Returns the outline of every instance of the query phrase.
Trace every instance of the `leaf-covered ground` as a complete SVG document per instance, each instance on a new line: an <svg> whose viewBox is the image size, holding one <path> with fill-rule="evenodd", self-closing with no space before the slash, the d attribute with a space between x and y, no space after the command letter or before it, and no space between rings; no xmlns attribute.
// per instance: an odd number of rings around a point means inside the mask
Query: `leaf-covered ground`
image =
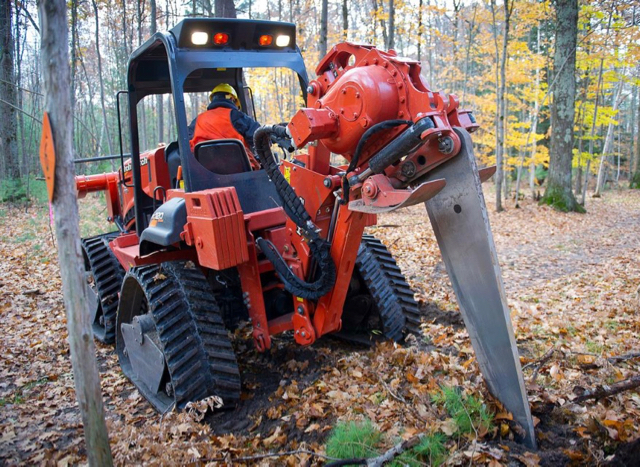
<svg viewBox="0 0 640 467"><path fill-rule="evenodd" d="M640 428L640 396L634 390L594 402L572 403L577 391L613 383L639 374L640 358L617 361L613 357L639 352L640 218L640 192L623 191L588 201L588 215L563 214L525 202L523 208L490 215L541 449L530 453L513 441L515 428L509 417L490 396L479 373L432 231L422 208L416 207L381 217L373 232L389 246L411 283L424 311L424 334L408 348L385 343L370 350L325 337L310 348L297 347L288 336L276 337L274 351L268 356L254 353L246 327L235 334L234 342L243 373L243 397L239 409L201 417L199 412L157 415L121 373L111 347L96 345L113 456L118 464L148 464L227 461L272 452L303 450L324 453L326 440L335 424L347 420L370 421L382 432L380 451L420 432L445 434L446 462L453 465L484 464L497 465L634 464L640 456L637 439ZM18 208L0 205L0 431L0 464L56 462L61 465L85 461L83 433L74 394L58 268L46 207ZM442 387L484 402L493 419L491 425L472 424L471 434L463 432L438 398ZM97 220L106 216L98 198L82 201L83 234L97 233L109 227ZM302 453L275 458L249 459L239 463L267 465L323 464L321 459Z"/></svg>

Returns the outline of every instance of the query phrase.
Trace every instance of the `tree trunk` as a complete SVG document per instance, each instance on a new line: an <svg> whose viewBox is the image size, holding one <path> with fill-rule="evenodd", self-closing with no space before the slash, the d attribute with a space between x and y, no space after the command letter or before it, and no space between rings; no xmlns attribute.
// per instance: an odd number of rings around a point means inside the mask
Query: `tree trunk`
<svg viewBox="0 0 640 467"><path fill-rule="evenodd" d="M575 100L575 71L578 11L578 0L556 0L556 13L557 19L554 64L558 82L554 92L554 100L552 106L552 127L550 147L550 160L547 186L542 202L562 211L572 211L585 212L583 208L577 203L572 190L572 165L574 134Z"/></svg>
<svg viewBox="0 0 640 467"><path fill-rule="evenodd" d="M20 167L17 140L17 118L15 106L16 102L16 93L14 71L14 38L12 32L12 0L0 0L0 84L0 113L2 117L0 121L0 152L5 161L6 175L9 179L20 180Z"/></svg>
<svg viewBox="0 0 640 467"><path fill-rule="evenodd" d="M582 103L579 110L578 121L578 127L580 130L580 135L578 145L578 159L576 180L574 192L577 197L580 192L582 185L582 179L583 175L582 164L582 160L584 136L585 131L584 130L584 106L586 102L586 85Z"/></svg>
<svg viewBox="0 0 640 467"><path fill-rule="evenodd" d="M395 7L394 0L389 0L388 6L389 10L389 30L388 35L387 50L393 49L395 46Z"/></svg>
<svg viewBox="0 0 640 467"><path fill-rule="evenodd" d="M500 73L498 77L498 68L496 66L496 74L497 105L496 114L496 167L497 167L495 179L496 187L496 211L503 211L502 200L502 192L504 176L504 170L503 166L505 133L506 115L506 107L505 103L506 91L506 70L508 38L510 23L511 10L509 6L509 0L505 0L504 7L505 17L502 47L502 54L499 54L497 40L497 25L495 15L495 0L491 0L491 6L493 19L494 33L494 43L496 51L496 58L500 68Z"/></svg>
<svg viewBox="0 0 640 467"><path fill-rule="evenodd" d="M470 52L472 44L474 40L474 32L476 21L477 8L477 4L474 4L473 11L473 16L471 21L469 24L468 38L465 57L464 68L464 73L462 85L462 96L460 100L460 107L464 106L467 89L469 73L471 62Z"/></svg>
<svg viewBox="0 0 640 467"><path fill-rule="evenodd" d="M211 1L209 0L203 0L203 15L208 17L212 17L213 15L212 7L211 5Z"/></svg>
<svg viewBox="0 0 640 467"><path fill-rule="evenodd" d="M321 21L320 26L319 49L319 58L321 59L327 54L328 28L328 0L322 0Z"/></svg>
<svg viewBox="0 0 640 467"><path fill-rule="evenodd" d="M112 147L107 118L105 103L104 78L102 69L102 65L99 42L99 21L98 8L96 0L92 0L95 17L95 33L96 51L98 67L100 90L100 97L103 119L103 127L107 141L107 145L109 150L109 154L114 154Z"/></svg>
<svg viewBox="0 0 640 467"><path fill-rule="evenodd" d="M21 42L21 36L20 13L21 7L19 3L16 3L15 22L15 57L17 64L15 77L16 89L16 106L24 111L23 102L23 94L21 89L22 73L22 62L21 57L23 49ZM26 142L24 116L22 112L17 112L18 137L20 140L20 160L21 168L20 172L22 177L27 177L26 185L27 189L27 198L29 198L29 165L26 147Z"/></svg>
<svg viewBox="0 0 640 467"><path fill-rule="evenodd" d="M342 34L343 41L347 41L348 39L349 22L348 9L348 0L343 0L342 3L342 12L343 32L343 36Z"/></svg>
<svg viewBox="0 0 640 467"><path fill-rule="evenodd" d="M78 0L73 0L70 2L71 6L71 61L70 59L71 67L70 91L71 101L71 109L72 121L75 114L75 95L76 85L77 63L77 49L76 45L78 41L77 38L78 14ZM73 123L72 125L72 137L75 133Z"/></svg>
<svg viewBox="0 0 640 467"><path fill-rule="evenodd" d="M539 66L536 64L534 87L533 91L535 96L533 113L531 114L530 125L530 129L525 146L520 154L521 158L519 164L517 175L516 186L515 190L516 194L516 200L515 207L519 209L519 195L520 185L526 151L530 142L533 144L531 152L530 173L530 187L532 194L532 199L535 198L534 190L535 156L537 144L535 137L537 133L537 116L539 112L540 73ZM537 32L537 54L540 55L540 25L538 25Z"/></svg>
<svg viewBox="0 0 640 467"><path fill-rule="evenodd" d="M236 18L236 10L234 0L215 0L215 16L221 18Z"/></svg>
<svg viewBox="0 0 640 467"><path fill-rule="evenodd" d="M418 38L417 43L417 60L420 62L422 59L421 54L421 50L423 30L423 0L419 0L418 15L418 29L417 34Z"/></svg>
<svg viewBox="0 0 640 467"><path fill-rule="evenodd" d="M164 142L164 120L163 97L162 95L157 95L156 98L157 126L157 143ZM150 30L151 36L157 32L157 11L156 0L150 0Z"/></svg>
<svg viewBox="0 0 640 467"><path fill-rule="evenodd" d="M638 116L636 120L636 147L635 154L632 154L634 161L633 165L634 169L633 173L631 175L629 183L629 188L640 188L640 99L638 99ZM640 70L640 67L637 68Z"/></svg>
<svg viewBox="0 0 640 467"><path fill-rule="evenodd" d="M613 146L614 134L614 125L612 121L608 125L605 141L600 159L596 189L592 197L600 197L602 193L604 182L605 163L609 153L611 152ZM624 85L624 81L621 80L618 84L618 88L613 98L613 111L615 115L621 101L620 98Z"/></svg>
<svg viewBox="0 0 640 467"><path fill-rule="evenodd" d="M69 88L70 76L68 46L68 30L65 0L42 0L38 3L41 26L41 54L46 102L45 107L49 114L53 132L53 139L56 156L55 171L55 189L53 202L59 261L67 319L68 336L77 398L82 416L88 461L90 466L111 466L112 462L107 431L104 419L100 382L86 294L84 267L80 245L79 221L74 176L70 93Z"/></svg>
<svg viewBox="0 0 640 467"><path fill-rule="evenodd" d="M388 42L388 37L386 24L383 18L384 17L379 16L378 13L378 8L379 8L377 0L373 0L373 6L375 11L374 22L376 18L379 18L379 23L382 31L383 39L383 44L386 46ZM383 6L379 7L384 10ZM325 1L327 0L322 0Z"/></svg>

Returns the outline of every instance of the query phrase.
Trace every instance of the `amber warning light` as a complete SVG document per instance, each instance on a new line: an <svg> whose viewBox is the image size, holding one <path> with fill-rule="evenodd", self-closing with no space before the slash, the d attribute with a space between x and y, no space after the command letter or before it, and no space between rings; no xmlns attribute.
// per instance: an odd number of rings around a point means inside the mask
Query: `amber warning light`
<svg viewBox="0 0 640 467"><path fill-rule="evenodd" d="M261 35L259 38L259 45L262 46L269 46L271 45L273 41L273 37L270 35Z"/></svg>
<svg viewBox="0 0 640 467"><path fill-rule="evenodd" d="M226 33L216 33L213 38L213 43L217 45L224 45L228 43L229 41L229 35Z"/></svg>

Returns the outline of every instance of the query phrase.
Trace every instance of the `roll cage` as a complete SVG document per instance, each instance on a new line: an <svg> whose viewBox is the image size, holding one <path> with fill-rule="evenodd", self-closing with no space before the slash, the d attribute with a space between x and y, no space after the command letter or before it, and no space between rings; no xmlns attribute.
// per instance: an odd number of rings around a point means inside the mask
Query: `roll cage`
<svg viewBox="0 0 640 467"><path fill-rule="evenodd" d="M297 74L305 102L308 78L302 56L297 46L295 25L291 23L241 19L200 18L183 20L168 32L158 32L132 53L128 64L127 87L131 143L131 156L134 187L136 227L139 236L146 226L153 209L153 199L143 192L140 171L140 154L137 104L147 95L172 94L178 138L178 144L185 191L195 191L211 174L195 160L189 146L188 125L184 97L184 93L211 91L217 84L226 82L241 90L245 87L242 70L246 68L289 68ZM194 33L208 35L205 43L193 44ZM223 33L227 40L224 44L216 44L212 39ZM244 91L238 95L244 109L249 108ZM282 36L289 37L287 45L278 45L275 40ZM271 36L272 40L269 44L261 45L260 40L266 36Z"/></svg>

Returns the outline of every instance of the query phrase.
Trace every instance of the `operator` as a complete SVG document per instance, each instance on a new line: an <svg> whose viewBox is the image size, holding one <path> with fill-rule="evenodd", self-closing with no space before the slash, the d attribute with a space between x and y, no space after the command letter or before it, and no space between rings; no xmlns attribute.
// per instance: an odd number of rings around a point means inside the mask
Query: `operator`
<svg viewBox="0 0 640 467"><path fill-rule="evenodd" d="M243 142L253 170L260 170L260 165L250 148L253 144L253 137L255 132L260 126L257 122L240 110L241 106L235 89L227 83L223 83L216 86L209 95L210 101L206 111L196 117L189 126L190 147L193 152L196 145L203 141L232 138Z"/></svg>

